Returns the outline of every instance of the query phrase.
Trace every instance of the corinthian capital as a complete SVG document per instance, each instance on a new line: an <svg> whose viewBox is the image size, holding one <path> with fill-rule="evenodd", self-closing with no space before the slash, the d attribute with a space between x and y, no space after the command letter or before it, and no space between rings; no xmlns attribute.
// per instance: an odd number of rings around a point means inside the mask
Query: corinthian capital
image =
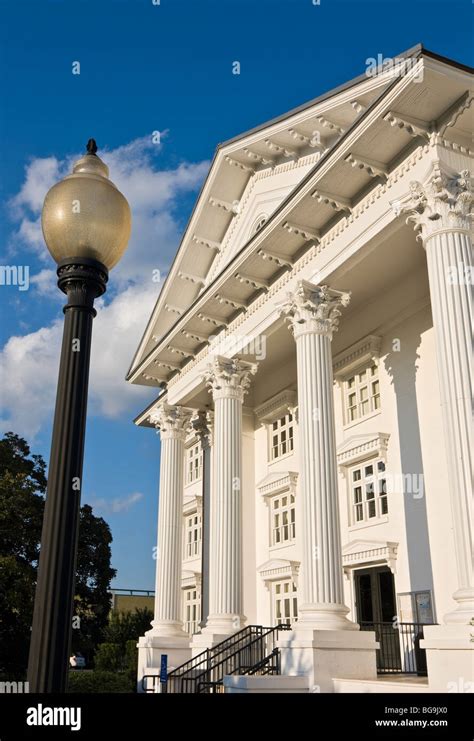
<svg viewBox="0 0 474 741"><path fill-rule="evenodd" d="M292 292L288 292L286 300L277 305L280 315L289 321L291 330L296 338L302 334L310 332L327 335L332 338L333 332L337 330L341 309L349 304L351 292L345 292L332 289L325 285L319 286L304 280L298 282L296 289Z"/></svg>
<svg viewBox="0 0 474 741"><path fill-rule="evenodd" d="M464 170L457 174L448 174L437 161L428 180L424 185L417 181L411 181L410 186L410 191L407 197L400 201L391 204L397 214L408 214L406 222L414 225L415 230L419 233L417 238L425 241L438 232L454 229L470 231L472 218L472 207L474 200L470 171Z"/></svg>
<svg viewBox="0 0 474 741"><path fill-rule="evenodd" d="M161 438L185 438L194 410L179 406L166 404L166 402L162 402L150 416L149 420L160 432Z"/></svg>
<svg viewBox="0 0 474 741"><path fill-rule="evenodd" d="M231 359L221 356L216 356L209 365L204 375L204 379L209 387L214 399L223 398L238 398L241 402L250 385L251 376L256 374L258 364L235 359Z"/></svg>

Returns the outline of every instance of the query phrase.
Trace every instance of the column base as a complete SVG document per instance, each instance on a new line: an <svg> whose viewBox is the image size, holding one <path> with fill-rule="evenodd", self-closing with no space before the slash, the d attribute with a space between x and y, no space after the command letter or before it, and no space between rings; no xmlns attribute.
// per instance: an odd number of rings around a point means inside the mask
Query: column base
<svg viewBox="0 0 474 741"><path fill-rule="evenodd" d="M351 611L344 604L311 603L302 605L299 609L298 614L298 621L295 625L294 629L299 635L304 631L329 630L359 630L359 625L349 620L346 615Z"/></svg>
<svg viewBox="0 0 474 741"><path fill-rule="evenodd" d="M420 643L420 647L426 650L429 688L431 692L449 693L458 692L474 692L474 629L472 625L450 624L442 625L423 626L424 638Z"/></svg>
<svg viewBox="0 0 474 741"><path fill-rule="evenodd" d="M354 630L330 630L326 628L322 630L313 630L307 626L301 627L298 621L291 633L284 633L277 643L281 654L281 671L284 675L308 677L310 691L317 692L331 693L335 691L334 678L377 679L376 658L376 650L379 645L376 641L374 632Z"/></svg>
<svg viewBox="0 0 474 741"><path fill-rule="evenodd" d="M444 622L448 624L469 625L474 618L474 590L471 588L462 588L453 593L453 598L458 604L457 608L444 616Z"/></svg>
<svg viewBox="0 0 474 741"><path fill-rule="evenodd" d="M152 626L151 630L147 631L145 634L146 637L154 638L159 637L168 637L182 639L186 639L189 643L189 635L184 631L182 622L177 621L157 620L153 620L151 624Z"/></svg>
<svg viewBox="0 0 474 741"><path fill-rule="evenodd" d="M148 674L158 676L160 668L162 655L168 655L168 672L176 668L186 662L191 658L191 652L189 636L183 633L183 636L166 636L154 634L150 631L140 638L137 645L138 653L137 692L144 692L142 681L143 677Z"/></svg>

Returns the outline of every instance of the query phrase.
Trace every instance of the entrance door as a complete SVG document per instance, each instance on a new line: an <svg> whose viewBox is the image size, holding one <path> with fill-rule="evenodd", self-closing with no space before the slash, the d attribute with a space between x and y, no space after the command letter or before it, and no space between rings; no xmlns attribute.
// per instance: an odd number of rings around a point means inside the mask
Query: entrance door
<svg viewBox="0 0 474 741"><path fill-rule="evenodd" d="M387 566L354 571L357 619L362 629L375 631L377 640L381 643L377 655L378 672L393 672L402 671L399 638L399 632L395 621L396 613L395 588L393 575Z"/></svg>

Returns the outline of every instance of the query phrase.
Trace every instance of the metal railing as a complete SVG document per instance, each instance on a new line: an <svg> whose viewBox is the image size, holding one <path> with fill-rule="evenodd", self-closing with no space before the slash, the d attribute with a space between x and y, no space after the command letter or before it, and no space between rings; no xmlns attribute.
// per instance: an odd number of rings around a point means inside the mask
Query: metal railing
<svg viewBox="0 0 474 741"><path fill-rule="evenodd" d="M380 622L360 622L360 629L374 631L380 647L377 651L377 673L382 674L394 674L398 673L413 674L420 676L427 676L426 651L420 647L420 642L423 638L423 629L426 623L402 623Z"/></svg>
<svg viewBox="0 0 474 741"><path fill-rule="evenodd" d="M175 669L169 672L166 682L162 683L161 692L170 693L222 693L224 676L235 674L276 674L280 673L279 652L275 644L279 631L292 629L289 623L270 628L252 625L244 628L210 649L204 651ZM156 692L157 676L145 675L142 679L142 686L145 692ZM151 686L147 683L151 679Z"/></svg>

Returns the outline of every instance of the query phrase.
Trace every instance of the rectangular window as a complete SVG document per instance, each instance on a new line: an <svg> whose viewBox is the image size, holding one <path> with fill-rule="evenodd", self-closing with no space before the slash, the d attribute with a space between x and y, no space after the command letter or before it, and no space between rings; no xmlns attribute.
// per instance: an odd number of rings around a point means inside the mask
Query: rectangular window
<svg viewBox="0 0 474 741"><path fill-rule="evenodd" d="M270 460L273 461L293 451L294 447L294 422L292 413L288 413L272 423L270 427Z"/></svg>
<svg viewBox="0 0 474 741"><path fill-rule="evenodd" d="M380 409L380 391L378 375L378 366L374 364L368 368L360 372L355 374L346 380L344 384L344 398L345 418L346 424L362 418L375 411Z"/></svg>
<svg viewBox="0 0 474 741"><path fill-rule="evenodd" d="M202 533L201 515L196 512L191 515L185 516L185 549L184 558L187 559L201 556Z"/></svg>
<svg viewBox="0 0 474 741"><path fill-rule="evenodd" d="M350 478L351 516L351 524L354 525L365 521L369 522L388 514L388 501L386 487L386 480L384 476L385 469L385 465L382 460L378 460L370 464L361 464L356 468L352 469Z"/></svg>
<svg viewBox="0 0 474 741"><path fill-rule="evenodd" d="M198 443L187 449L186 454L186 483L189 484L199 480L202 478L202 469L203 457L201 445L202 444Z"/></svg>
<svg viewBox="0 0 474 741"><path fill-rule="evenodd" d="M198 632L199 628L201 604L200 603L200 596L196 587L183 589L183 600L184 606L183 615L184 631L188 633L190 636Z"/></svg>
<svg viewBox="0 0 474 741"><path fill-rule="evenodd" d="M294 582L290 579L285 580L273 583L273 625L287 624L291 624L297 621L298 612L297 591Z"/></svg>
<svg viewBox="0 0 474 741"><path fill-rule="evenodd" d="M284 495L276 496L272 499L271 513L272 523L272 545L278 545L295 540L295 496L288 491Z"/></svg>

